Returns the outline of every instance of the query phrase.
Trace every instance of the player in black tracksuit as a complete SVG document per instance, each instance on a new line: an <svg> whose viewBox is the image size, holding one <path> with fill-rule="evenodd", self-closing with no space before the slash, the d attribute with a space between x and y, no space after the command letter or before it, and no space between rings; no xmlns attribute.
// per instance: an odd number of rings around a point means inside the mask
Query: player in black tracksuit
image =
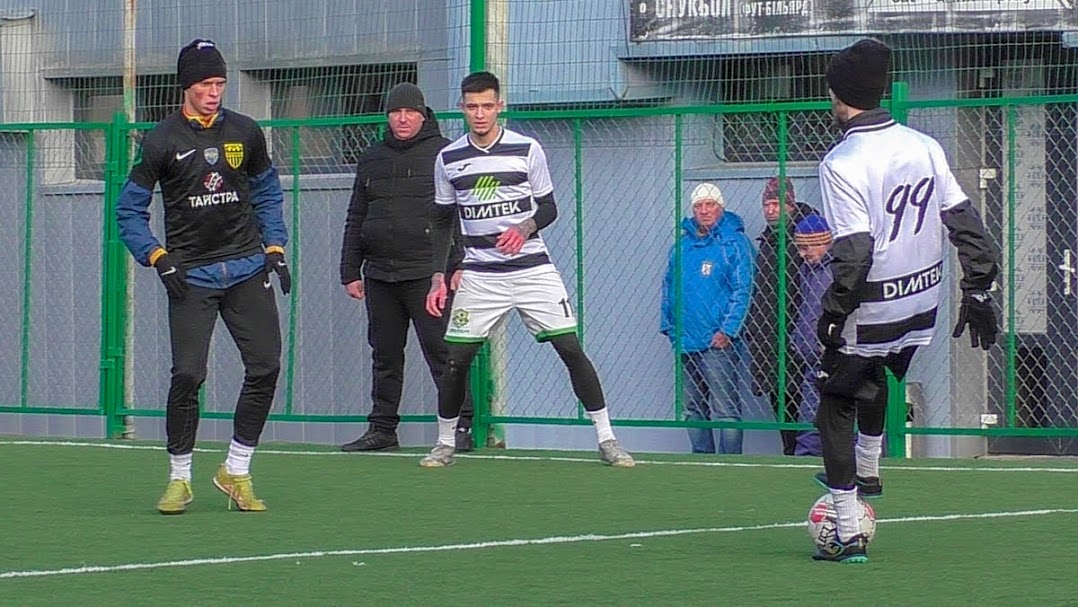
<svg viewBox="0 0 1078 607"><path fill-rule="evenodd" d="M280 365L281 344L278 313L268 273L278 273L282 293L289 293L291 282L283 251L288 238L282 212L283 196L278 176L269 157L264 134L252 118L219 107L227 76L224 59L210 40L196 40L181 50L178 62L178 79L184 91L184 107L161 122L144 137L139 157L118 199L116 213L122 239L140 265L155 267L168 293L168 310L172 355L172 372L166 412L167 449L170 456L170 482L157 507L164 514L182 513L191 499L191 461L199 419L198 391L206 377L210 341L218 315L222 318L240 351L246 375L236 406L233 437L227 458L213 481L242 510L265 511L265 504L254 495L248 467L273 401ZM149 207L156 184L161 186L166 237L163 247L149 228Z"/></svg>
<svg viewBox="0 0 1078 607"><path fill-rule="evenodd" d="M409 321L414 325L423 354L436 384L440 382L448 352L443 338L448 318L433 318L424 310L430 277L435 271L453 273L463 256L459 243L450 256L447 268L433 269L429 221L434 205L434 168L436 155L449 141L442 136L434 114L426 105L419 87L404 82L387 93L386 103L389 125L384 140L372 146L359 159L344 231L340 268L341 281L350 297L366 300L368 316L368 340L372 348L372 408L368 432L341 448L346 451L397 449L398 410L403 387L404 355ZM456 439L459 450L471 450L471 400L467 400Z"/></svg>

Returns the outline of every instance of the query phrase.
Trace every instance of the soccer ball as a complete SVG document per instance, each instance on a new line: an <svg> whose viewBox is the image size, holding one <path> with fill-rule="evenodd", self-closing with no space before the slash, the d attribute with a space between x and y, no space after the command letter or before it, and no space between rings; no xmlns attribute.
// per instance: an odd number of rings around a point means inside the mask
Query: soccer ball
<svg viewBox="0 0 1078 607"><path fill-rule="evenodd" d="M825 553L836 553L839 549L837 538L837 518L832 497L829 492L822 496L813 504L808 515L807 526L808 532L818 550ZM858 497L858 518L860 533L866 536L867 540L871 541L874 536L876 527L876 516L872 507L863 500Z"/></svg>

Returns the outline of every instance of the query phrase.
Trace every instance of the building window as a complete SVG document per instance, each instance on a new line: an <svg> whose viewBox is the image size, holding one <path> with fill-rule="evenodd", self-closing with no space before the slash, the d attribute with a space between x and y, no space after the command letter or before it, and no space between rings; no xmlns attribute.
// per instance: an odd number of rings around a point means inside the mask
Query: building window
<svg viewBox="0 0 1078 607"><path fill-rule="evenodd" d="M828 57L824 55L801 55L803 56L745 57L722 60L721 99L724 104L761 103L828 99L825 75ZM725 163L776 163L779 158L779 130L778 115L772 112L721 115L721 157ZM787 160L791 162L819 162L834 143L837 136L829 110L790 112L787 118Z"/></svg>
<svg viewBox="0 0 1078 607"><path fill-rule="evenodd" d="M270 83L272 119L299 119L383 113L383 97L388 89L401 82L417 82L416 64L378 64L345 66L264 70L251 72L251 76ZM381 137L384 121L375 124L299 127L298 140L299 172L307 174L351 173L359 155ZM274 161L282 170L293 165L294 128L272 128L271 138Z"/></svg>
<svg viewBox="0 0 1078 607"><path fill-rule="evenodd" d="M71 92L74 99L74 121L79 122L111 122L115 113L124 111L122 77L116 76L104 77L66 78L55 80L55 84ZM173 75L148 75L136 77L135 120L139 122L158 122L179 108L182 102L182 95ZM103 180L106 157L105 132L100 130L80 130L75 132L75 179Z"/></svg>

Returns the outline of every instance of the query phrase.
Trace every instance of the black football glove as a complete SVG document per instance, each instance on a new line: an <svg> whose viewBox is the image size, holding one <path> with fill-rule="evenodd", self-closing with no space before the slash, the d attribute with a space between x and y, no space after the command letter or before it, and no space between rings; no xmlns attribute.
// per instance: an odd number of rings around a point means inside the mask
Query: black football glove
<svg viewBox="0 0 1078 607"><path fill-rule="evenodd" d="M186 271L182 264L167 253L158 258L154 266L163 284L170 299L176 301L182 300L188 292L189 286L186 280Z"/></svg>
<svg viewBox="0 0 1078 607"><path fill-rule="evenodd" d="M832 314L825 312L820 317L817 326L817 336L822 346L827 350L837 350L846 345L846 340L841 336L846 322L846 317Z"/></svg>
<svg viewBox="0 0 1078 607"><path fill-rule="evenodd" d="M998 322L995 312L991 295L984 291L971 290L964 293L961 301L958 321L953 332L954 339L960 337L968 325L969 329L971 347L975 348L979 347L986 351L995 343L999 331Z"/></svg>
<svg viewBox="0 0 1078 607"><path fill-rule="evenodd" d="M273 252L266 255L266 272L276 272L279 277L281 291L285 295L289 295L292 284L292 279L283 253L277 252Z"/></svg>

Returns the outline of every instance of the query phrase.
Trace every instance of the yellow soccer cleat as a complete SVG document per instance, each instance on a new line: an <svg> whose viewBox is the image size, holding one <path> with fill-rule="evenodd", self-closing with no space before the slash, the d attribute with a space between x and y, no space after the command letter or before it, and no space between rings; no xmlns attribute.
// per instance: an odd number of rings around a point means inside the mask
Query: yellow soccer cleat
<svg viewBox="0 0 1078 607"><path fill-rule="evenodd" d="M193 494L189 481L177 479L172 479L169 482L163 495L156 506L160 513L168 515L175 514L181 514L186 511L186 507L193 499Z"/></svg>
<svg viewBox="0 0 1078 607"><path fill-rule="evenodd" d="M220 490L229 496L228 509L231 510L233 502L239 511L262 512L267 510L265 503L254 494L252 479L250 475L234 475L228 474L226 467L223 463L213 478L214 485Z"/></svg>

